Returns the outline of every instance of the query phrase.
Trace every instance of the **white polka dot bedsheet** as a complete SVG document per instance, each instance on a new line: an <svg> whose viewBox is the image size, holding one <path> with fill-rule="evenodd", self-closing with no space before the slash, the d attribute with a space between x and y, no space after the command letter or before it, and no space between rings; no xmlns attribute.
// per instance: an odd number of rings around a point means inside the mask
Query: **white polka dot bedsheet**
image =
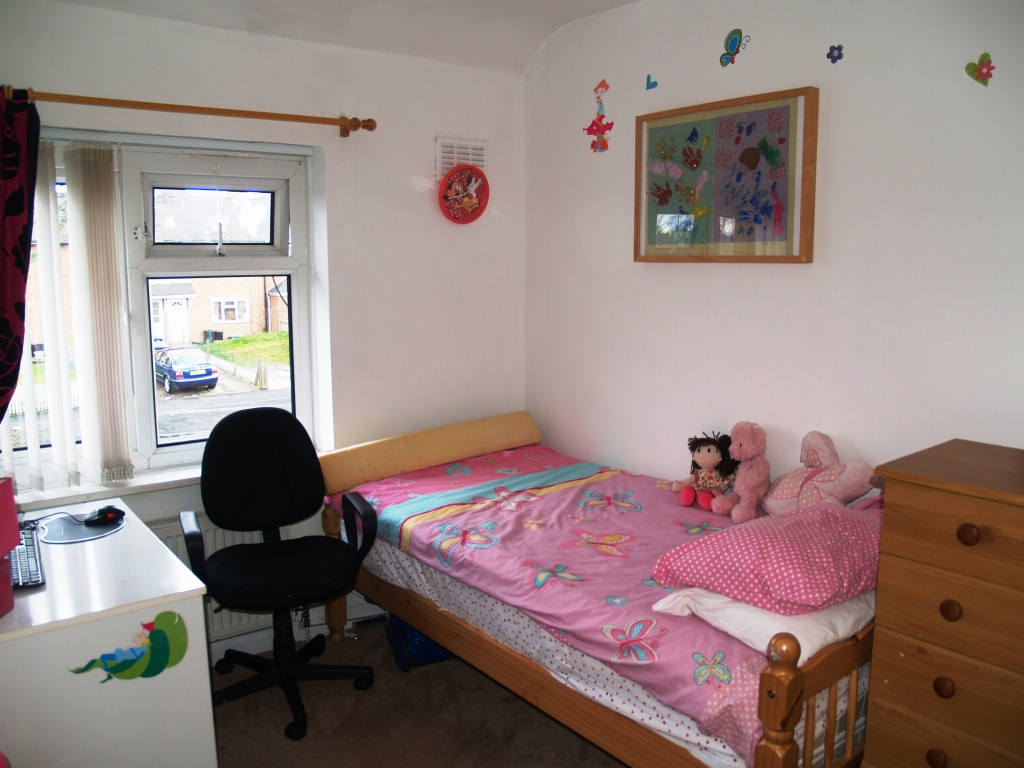
<svg viewBox="0 0 1024 768"><path fill-rule="evenodd" d="M667 482L573 459L537 445L475 457L356 487L378 513L378 541L366 563L369 570L389 582L411 588L542 665L572 688L681 743L708 765L752 764L754 747L762 732L757 713L759 676L767 661L765 655L696 617L659 614L651 606L669 591L650 577L659 555L733 525L732 520L681 505Z"/></svg>

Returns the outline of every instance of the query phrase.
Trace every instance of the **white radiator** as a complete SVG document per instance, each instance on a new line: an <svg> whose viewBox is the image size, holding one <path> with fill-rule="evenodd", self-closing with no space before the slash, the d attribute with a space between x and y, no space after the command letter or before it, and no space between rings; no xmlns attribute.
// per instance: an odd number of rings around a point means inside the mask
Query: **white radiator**
<svg viewBox="0 0 1024 768"><path fill-rule="evenodd" d="M213 612L218 606L213 599L206 601L207 624L210 642L272 626L274 621L271 613L263 614L231 611L227 609ZM218 528L201 512L197 512L197 518L204 537L205 552L207 557L219 549L236 544L260 542L263 538L259 532L237 532ZM147 526L188 566L188 558L183 534L177 516L148 521ZM288 538L290 534L289 528L283 528L281 537Z"/></svg>

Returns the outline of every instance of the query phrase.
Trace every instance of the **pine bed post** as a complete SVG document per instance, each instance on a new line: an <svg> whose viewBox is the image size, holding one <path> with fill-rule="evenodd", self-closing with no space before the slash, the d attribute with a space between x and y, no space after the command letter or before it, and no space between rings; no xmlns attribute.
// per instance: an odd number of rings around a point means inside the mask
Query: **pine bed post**
<svg viewBox="0 0 1024 768"><path fill-rule="evenodd" d="M787 633L781 633L773 637L769 645L769 665L761 672L758 714L763 726L763 735L756 747L755 764L758 768L797 768L799 748L794 740L794 729L800 718L800 707L796 706L804 691L804 674L797 667L800 654L800 645L795 637Z"/></svg>
<svg viewBox="0 0 1024 768"><path fill-rule="evenodd" d="M347 609L346 596L343 596L327 601L325 605L326 618L329 629L329 640L334 643L341 643L345 637L343 632L347 619ZM325 505L321 512L322 529L328 537L339 538L341 529L341 520L337 513L329 506Z"/></svg>

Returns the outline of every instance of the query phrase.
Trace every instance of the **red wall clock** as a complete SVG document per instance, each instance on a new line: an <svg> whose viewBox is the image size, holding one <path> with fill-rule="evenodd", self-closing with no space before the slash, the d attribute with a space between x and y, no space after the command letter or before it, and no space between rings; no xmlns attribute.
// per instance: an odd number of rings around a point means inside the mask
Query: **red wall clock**
<svg viewBox="0 0 1024 768"><path fill-rule="evenodd" d="M478 219L486 209L489 198L489 185L483 170L471 165L458 165L450 170L442 180L439 190L439 203L442 212L448 220L460 224L468 224Z"/></svg>

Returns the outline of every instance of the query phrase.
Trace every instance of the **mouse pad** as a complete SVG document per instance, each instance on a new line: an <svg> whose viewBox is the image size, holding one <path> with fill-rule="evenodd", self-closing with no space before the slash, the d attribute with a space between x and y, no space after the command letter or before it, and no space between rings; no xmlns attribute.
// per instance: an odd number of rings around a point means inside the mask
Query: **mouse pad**
<svg viewBox="0 0 1024 768"><path fill-rule="evenodd" d="M88 526L78 522L69 516L65 515L47 520L39 525L43 532L39 537L40 541L53 544L61 544L82 542L100 538L116 532L124 526L124 518L112 523L102 525Z"/></svg>

